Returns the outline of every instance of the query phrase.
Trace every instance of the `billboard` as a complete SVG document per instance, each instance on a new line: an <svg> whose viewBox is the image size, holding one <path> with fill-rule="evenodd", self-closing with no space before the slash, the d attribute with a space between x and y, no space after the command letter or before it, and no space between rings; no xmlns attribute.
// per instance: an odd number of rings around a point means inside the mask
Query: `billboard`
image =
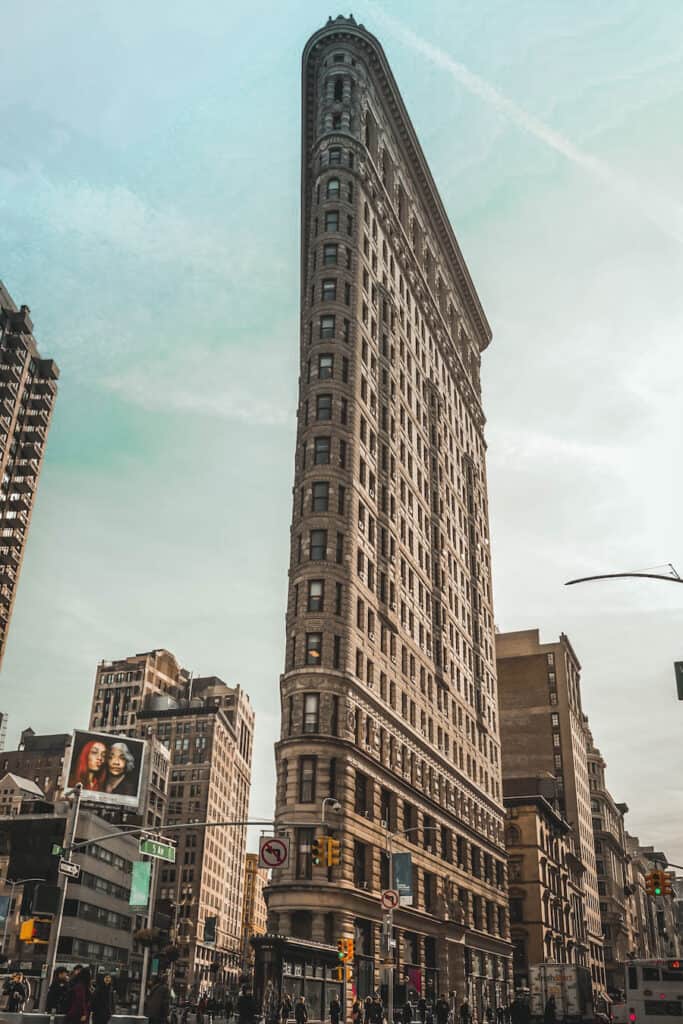
<svg viewBox="0 0 683 1024"><path fill-rule="evenodd" d="M138 807L145 750L145 742L141 739L76 730L73 735L70 758L66 771L67 785L64 791L69 794L80 781L82 787L81 800L134 809Z"/></svg>

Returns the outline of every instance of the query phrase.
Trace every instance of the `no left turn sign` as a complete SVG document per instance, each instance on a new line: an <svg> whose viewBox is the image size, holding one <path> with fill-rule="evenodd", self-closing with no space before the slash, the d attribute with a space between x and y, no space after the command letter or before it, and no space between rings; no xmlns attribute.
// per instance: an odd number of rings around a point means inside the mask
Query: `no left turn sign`
<svg viewBox="0 0 683 1024"><path fill-rule="evenodd" d="M285 837L275 837L261 836L259 842L259 849L258 866L261 868L280 868L287 865L289 858L289 839Z"/></svg>
<svg viewBox="0 0 683 1024"><path fill-rule="evenodd" d="M390 889L382 891L381 896L381 907L385 910L392 910L399 906L399 894L397 890Z"/></svg>

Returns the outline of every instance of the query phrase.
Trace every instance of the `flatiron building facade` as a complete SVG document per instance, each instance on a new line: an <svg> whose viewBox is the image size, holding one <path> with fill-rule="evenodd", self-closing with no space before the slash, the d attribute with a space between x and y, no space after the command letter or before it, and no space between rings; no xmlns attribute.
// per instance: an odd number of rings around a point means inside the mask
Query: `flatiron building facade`
<svg viewBox="0 0 683 1024"><path fill-rule="evenodd" d="M493 619L480 359L491 338L489 325L383 50L377 40L353 20L339 17L310 38L303 55L302 233L300 374L286 633L286 662L281 681L282 736L276 746L277 777L276 819L292 840L290 864L274 872L268 890L269 932L324 951L343 937L354 938L353 984L363 996L382 984L380 892L392 886L387 849L412 855L412 889L394 915L393 952L397 998L456 990L459 1004L467 996L476 1016L507 1000L511 977ZM314 1018L330 993L285 959L283 986L305 991ZM310 846L320 833L341 839L340 866L313 865Z"/></svg>

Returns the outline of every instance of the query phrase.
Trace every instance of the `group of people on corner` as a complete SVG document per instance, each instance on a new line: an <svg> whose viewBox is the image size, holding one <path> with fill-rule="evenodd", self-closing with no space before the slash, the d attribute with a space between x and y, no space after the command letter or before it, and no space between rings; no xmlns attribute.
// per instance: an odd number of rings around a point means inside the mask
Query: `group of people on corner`
<svg viewBox="0 0 683 1024"><path fill-rule="evenodd" d="M412 1024L416 1018L421 1024L471 1024L472 1014L467 998L456 1011L455 991L447 996L442 994L431 1007L424 998L419 998L415 1004L408 1002L394 1011L394 1024ZM529 1003L517 996L509 1006L489 1007L484 1008L483 1017L486 1024L530 1024ZM363 1000L355 999L351 1011L352 1024L382 1024L386 1019L385 1007L378 993ZM290 995L284 993L279 1005L280 1024L287 1024L292 1016L296 1024L307 1024L309 1013L305 998L302 994L294 1001ZM327 1015L331 1024L342 1024L342 1007L338 997L334 996L329 1005ZM556 1024L555 1001L551 996L545 1010L543 1024ZM242 1020L239 1024L250 1024Z"/></svg>
<svg viewBox="0 0 683 1024"><path fill-rule="evenodd" d="M57 967L47 994L46 1008L48 1013L63 1017L67 1024L87 1024L92 1019L93 1024L108 1024L116 1008L116 999L112 976L108 974L99 976L94 984L89 967L77 964L70 973L63 967Z"/></svg>

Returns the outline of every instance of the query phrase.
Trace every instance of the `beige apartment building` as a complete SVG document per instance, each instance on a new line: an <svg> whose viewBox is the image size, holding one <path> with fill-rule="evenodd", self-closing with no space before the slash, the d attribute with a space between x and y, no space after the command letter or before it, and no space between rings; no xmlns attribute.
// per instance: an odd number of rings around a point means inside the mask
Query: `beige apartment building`
<svg viewBox="0 0 683 1024"><path fill-rule="evenodd" d="M258 867L258 854L248 852L245 856L244 871L244 883L242 909L242 972L248 975L253 971L254 955L254 950L250 940L252 936L265 934L267 925L267 908L264 896L264 891L268 878L268 870Z"/></svg>
<svg viewBox="0 0 683 1024"><path fill-rule="evenodd" d="M587 967L588 952L583 885L584 866L576 854L576 840L571 828L555 808L555 785L552 779L519 779L504 782L505 796L511 935L514 948L513 968L515 988L529 988L529 966L546 962L571 963Z"/></svg>
<svg viewBox="0 0 683 1024"><path fill-rule="evenodd" d="M623 963L628 959L635 947L632 897L634 892L629 866L630 857L626 847L624 816L628 809L627 804L615 802L607 787L605 777L606 762L595 744L586 719L585 723L592 821L596 859L599 901L604 941L604 956L607 992L611 997L618 998L623 990Z"/></svg>
<svg viewBox="0 0 683 1024"><path fill-rule="evenodd" d="M501 726L503 775L506 780L544 774L557 780L557 810L572 827L576 837L578 856L585 869L583 876L589 964L596 995L605 993L602 927L589 783L587 744L580 690L580 664L567 636L563 633L556 643L541 643L538 629L496 634L496 650Z"/></svg>
<svg viewBox="0 0 683 1024"><path fill-rule="evenodd" d="M481 358L491 339L489 325L381 44L352 18L338 17L312 36L303 53L302 246L300 379L284 672L281 678L282 734L276 749L278 784L275 815L292 837L292 858L287 868L275 870L267 892L270 932L292 939L280 948L259 946L268 962L282 962L282 977L255 972L262 993L267 983L307 993L312 1018L318 1018L335 989L336 943L341 937L354 939L353 985L362 997L389 981L380 961L393 961L397 999L457 991L458 1002L468 997L476 1019L506 1000L511 977L493 622L483 408L479 376ZM411 855L410 889L393 915L393 934L382 939L381 890L392 887L387 849ZM311 848L325 811L325 830L342 841L340 866L312 865Z"/></svg>
<svg viewBox="0 0 683 1024"><path fill-rule="evenodd" d="M41 358L33 334L33 326L27 305L17 308L5 286L0 281L0 475L2 482L0 489L0 665L5 653L10 623L49 429L57 392L58 368L54 360Z"/></svg>
<svg viewBox="0 0 683 1024"><path fill-rule="evenodd" d="M192 677L167 650L156 650L117 661L101 662L97 670L91 720L92 729L135 735L163 745L171 754L165 825L189 822L247 821L250 790L254 716L249 699L240 686L231 687L217 677ZM160 865L157 878L157 897L161 905L171 906L181 956L175 968L175 988L183 995L213 986L215 991L237 984L242 956L242 905L246 827L223 826L188 828L173 833L177 839L176 865Z"/></svg>

